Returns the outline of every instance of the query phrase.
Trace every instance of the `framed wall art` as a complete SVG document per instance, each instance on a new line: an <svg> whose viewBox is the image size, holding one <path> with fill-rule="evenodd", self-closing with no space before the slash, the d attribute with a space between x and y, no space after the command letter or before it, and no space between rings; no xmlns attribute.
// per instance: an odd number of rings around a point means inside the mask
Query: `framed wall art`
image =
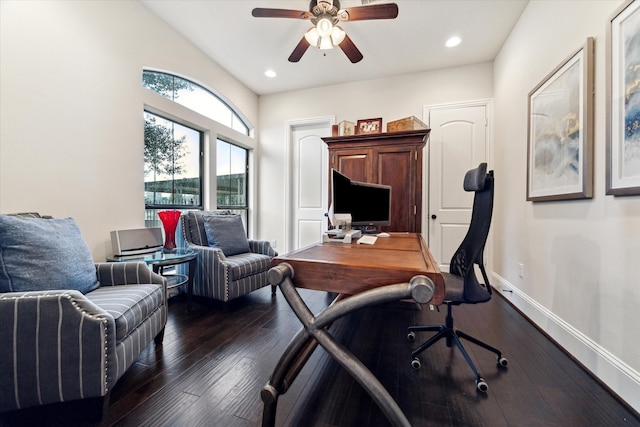
<svg viewBox="0 0 640 427"><path fill-rule="evenodd" d="M593 95L594 81L593 38L588 38L583 46L573 53L549 74L529 93L528 102L527 201L540 201L591 198L593 193Z"/></svg>
<svg viewBox="0 0 640 427"><path fill-rule="evenodd" d="M640 194L640 1L626 1L613 15L607 25L607 47L606 51L607 73L607 93L606 104L607 108L606 137L606 194L619 196Z"/></svg>
<svg viewBox="0 0 640 427"><path fill-rule="evenodd" d="M375 118L373 119L365 119L357 121L356 132L358 134L374 134L381 133L382 127L382 118Z"/></svg>

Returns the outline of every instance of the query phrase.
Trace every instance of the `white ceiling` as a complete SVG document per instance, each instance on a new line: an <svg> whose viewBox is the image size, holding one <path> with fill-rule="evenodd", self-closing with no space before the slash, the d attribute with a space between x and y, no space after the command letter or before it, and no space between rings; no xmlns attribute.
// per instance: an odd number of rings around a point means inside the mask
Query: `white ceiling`
<svg viewBox="0 0 640 427"><path fill-rule="evenodd" d="M303 20L276 18L255 18L250 14L254 7L291 9L309 11L309 0L253 1L249 0L140 0L140 2L183 35L220 65L259 95L313 87L380 78L416 72L493 61L529 0L397 0L399 11L397 19L347 22L340 24L365 57L362 61L353 65L339 48L323 52L311 46L298 63L290 63L287 59L311 23ZM454 35L461 37L463 42L455 48L444 47L445 40ZM361 6L363 0L341 0L341 8ZM263 75L266 69L272 69L278 74L274 79Z"/></svg>

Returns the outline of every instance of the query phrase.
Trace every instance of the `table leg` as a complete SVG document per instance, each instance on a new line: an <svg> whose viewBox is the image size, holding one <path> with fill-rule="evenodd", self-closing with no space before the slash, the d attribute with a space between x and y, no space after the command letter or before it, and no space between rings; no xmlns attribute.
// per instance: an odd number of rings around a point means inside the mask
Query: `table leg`
<svg viewBox="0 0 640 427"><path fill-rule="evenodd" d="M288 303L303 325L302 329L296 334L283 353L267 385L263 389L261 395L264 405L262 426L274 426L278 396L285 393L295 378L290 375L292 370L299 370L313 350L305 351L313 341L318 344L359 382L380 408L391 423L396 426L411 426L396 402L372 373L325 329L338 318L364 307L408 298L412 298L421 304L431 301L435 287L432 281L425 276L415 276L409 283L381 286L341 300L328 307L316 316L308 308L297 291L293 282L293 268L288 263L283 263L269 270L269 282L279 286Z"/></svg>
<svg viewBox="0 0 640 427"><path fill-rule="evenodd" d="M187 312L191 312L192 308L193 288L194 277L197 263L197 258L193 258L195 259L190 260L188 266L189 272L188 270L187 293Z"/></svg>

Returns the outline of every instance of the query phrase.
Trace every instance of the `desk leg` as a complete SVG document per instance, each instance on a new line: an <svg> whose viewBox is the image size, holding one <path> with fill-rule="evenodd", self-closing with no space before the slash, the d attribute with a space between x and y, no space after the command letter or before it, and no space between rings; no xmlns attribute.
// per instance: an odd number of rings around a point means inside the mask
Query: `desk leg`
<svg viewBox="0 0 640 427"><path fill-rule="evenodd" d="M269 280L271 284L277 284L294 312L304 326L290 342L275 368L268 384L263 388L261 396L264 403L263 426L274 426L275 422L278 396L285 393L308 358L313 350L306 351L314 341L321 346L346 370L354 377L374 400L391 423L396 426L410 426L409 422L393 398L371 372L325 329L338 318L367 306L409 298L425 304L431 300L435 287L432 281L425 276L416 276L408 283L384 286L366 291L339 301L328 307L316 316L308 308L297 291L292 280L293 276L293 269L288 263L283 263L269 270Z"/></svg>

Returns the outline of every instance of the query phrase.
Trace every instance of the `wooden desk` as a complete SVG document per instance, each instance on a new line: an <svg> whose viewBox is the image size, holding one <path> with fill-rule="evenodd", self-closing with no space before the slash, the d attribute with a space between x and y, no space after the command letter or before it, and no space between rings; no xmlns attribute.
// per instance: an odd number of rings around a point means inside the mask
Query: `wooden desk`
<svg viewBox="0 0 640 427"><path fill-rule="evenodd" d="M390 238L379 237L374 245L355 244L357 243L345 244L337 242L320 243L274 258L272 262L272 266L286 262L292 266L295 272L295 287L352 295L371 289L386 285L408 282L416 275L424 275L430 278L436 286L431 303L440 304L444 297L444 280L438 267L421 235L414 233L392 233Z"/></svg>
<svg viewBox="0 0 640 427"><path fill-rule="evenodd" d="M278 396L285 393L318 344L360 383L381 409L394 426L411 426L392 397L369 370L329 333L328 328L333 321L356 310L381 303L411 298L420 303L441 303L444 297L444 280L421 235L413 233L393 233L389 238L378 238L374 245L345 244L337 242L319 243L273 259L269 277L270 284L279 286L287 301L303 326L288 345L275 368L268 384L263 388L261 396L264 403L263 426L274 426ZM298 287L341 294L332 304L320 313L314 316L297 292Z"/></svg>

